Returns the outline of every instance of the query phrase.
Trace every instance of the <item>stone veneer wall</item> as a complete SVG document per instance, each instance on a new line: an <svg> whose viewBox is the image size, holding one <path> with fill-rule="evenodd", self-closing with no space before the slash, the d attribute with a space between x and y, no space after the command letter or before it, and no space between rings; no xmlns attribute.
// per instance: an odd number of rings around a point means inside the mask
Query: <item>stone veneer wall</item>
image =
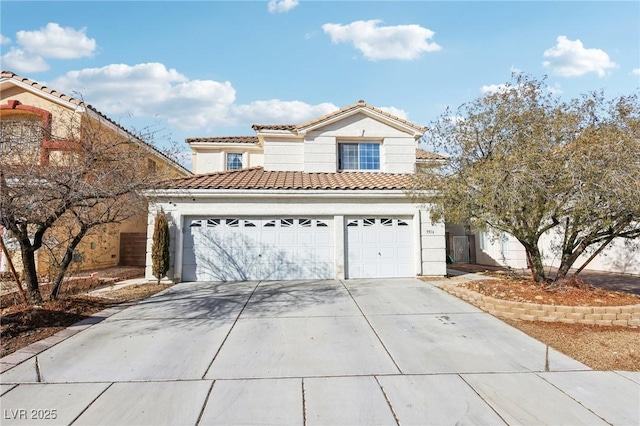
<svg viewBox="0 0 640 426"><path fill-rule="evenodd" d="M614 306L591 307L577 306L550 305L510 301L493 298L459 286L450 284L444 284L440 287L449 293L454 295L497 317L509 319L517 319L531 321L560 322L564 323L611 326L640 327L640 305Z"/></svg>

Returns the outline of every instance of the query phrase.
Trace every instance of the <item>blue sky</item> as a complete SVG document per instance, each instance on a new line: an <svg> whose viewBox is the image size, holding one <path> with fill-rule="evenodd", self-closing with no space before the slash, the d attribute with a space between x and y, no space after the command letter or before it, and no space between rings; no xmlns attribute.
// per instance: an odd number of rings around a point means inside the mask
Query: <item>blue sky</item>
<svg viewBox="0 0 640 426"><path fill-rule="evenodd" d="M354 1L348 2L291 0L265 1L130 2L58 1L1 1L1 66L66 94L81 94L86 101L126 127L138 129L148 126L162 130L157 136L160 146L169 138L188 151L184 137L252 135L251 124L300 123L361 100L422 125L428 125L450 106L455 108L508 81L514 69L539 77L548 74L548 84L563 97L572 98L589 91L603 89L608 96L630 94L640 87L640 2L508 2Z"/></svg>

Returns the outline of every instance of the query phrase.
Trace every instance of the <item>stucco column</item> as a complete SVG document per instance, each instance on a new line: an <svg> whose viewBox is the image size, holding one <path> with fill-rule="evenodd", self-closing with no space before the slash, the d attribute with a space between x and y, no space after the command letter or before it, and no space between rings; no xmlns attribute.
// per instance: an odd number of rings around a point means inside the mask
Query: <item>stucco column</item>
<svg viewBox="0 0 640 426"><path fill-rule="evenodd" d="M345 248L346 244L345 235L345 223L344 216L340 215L338 216L334 216L334 235L335 277L337 279L345 279L345 262L346 256Z"/></svg>
<svg viewBox="0 0 640 426"><path fill-rule="evenodd" d="M446 262L445 227L444 222L440 222L432 223L430 217L429 212L425 210L420 210L421 246L422 274L426 276L446 276Z"/></svg>
<svg viewBox="0 0 640 426"><path fill-rule="evenodd" d="M152 281L156 280L152 272L152 246L153 242L154 226L155 216L157 212L157 206L150 203L148 211L147 236L146 255L145 280Z"/></svg>

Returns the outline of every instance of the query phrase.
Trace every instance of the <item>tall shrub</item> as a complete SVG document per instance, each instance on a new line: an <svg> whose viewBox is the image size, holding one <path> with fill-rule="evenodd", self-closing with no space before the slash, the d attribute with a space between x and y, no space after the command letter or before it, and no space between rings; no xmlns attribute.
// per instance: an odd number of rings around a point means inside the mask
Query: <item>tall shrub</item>
<svg viewBox="0 0 640 426"><path fill-rule="evenodd" d="M154 230L152 246L152 273L157 279L159 283L162 278L165 277L169 269L170 259L169 249L170 241L168 218L165 212L162 209L156 216L154 226Z"/></svg>

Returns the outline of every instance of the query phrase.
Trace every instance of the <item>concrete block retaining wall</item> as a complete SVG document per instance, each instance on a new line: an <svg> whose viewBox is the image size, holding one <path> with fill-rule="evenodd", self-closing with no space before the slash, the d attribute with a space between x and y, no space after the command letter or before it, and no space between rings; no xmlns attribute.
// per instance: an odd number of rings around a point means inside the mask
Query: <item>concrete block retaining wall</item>
<svg viewBox="0 0 640 426"><path fill-rule="evenodd" d="M446 291L497 317L509 319L516 319L532 321L560 322L562 323L613 326L640 327L640 305L610 306L593 307L552 305L518 302L496 299L456 285L444 284L441 288Z"/></svg>

